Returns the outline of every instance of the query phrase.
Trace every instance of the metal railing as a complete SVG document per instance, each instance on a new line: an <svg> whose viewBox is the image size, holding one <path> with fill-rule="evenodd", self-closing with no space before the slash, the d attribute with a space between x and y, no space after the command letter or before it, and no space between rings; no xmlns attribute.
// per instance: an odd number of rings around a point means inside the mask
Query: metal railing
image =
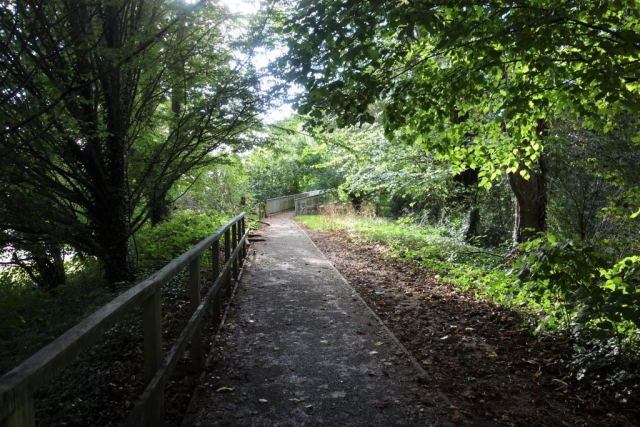
<svg viewBox="0 0 640 427"><path fill-rule="evenodd" d="M316 190L308 192L291 195L282 196L266 200L266 216L276 213L285 211L290 210L295 208L295 200L301 198L312 196L320 193L325 190Z"/></svg>
<svg viewBox="0 0 640 427"><path fill-rule="evenodd" d="M126 422L126 426L160 426L164 424L164 386L190 341L193 367L201 371L203 360L201 325L205 312L213 301L214 316L220 317L220 293L224 284L229 296L231 292L231 276L237 279L242 262L247 253L247 237L249 232L246 228L244 211L185 253L171 261L164 267L145 280L131 288L93 313L61 336L0 378L0 425L8 427L35 426L34 392L78 358L79 354L90 347L112 327L139 306L143 306L144 374L147 386ZM162 341L162 310L161 297L162 287L187 266L189 267L190 309L192 314L170 351L163 356ZM205 297L201 301L200 262L203 255L209 249L212 260L213 282ZM220 270L220 240L224 237L225 263Z"/></svg>
<svg viewBox="0 0 640 427"><path fill-rule="evenodd" d="M299 198L295 199L295 203L294 206L296 215L305 214L312 214L317 213L320 206L327 203L334 198L334 192L329 190L323 190L314 194Z"/></svg>

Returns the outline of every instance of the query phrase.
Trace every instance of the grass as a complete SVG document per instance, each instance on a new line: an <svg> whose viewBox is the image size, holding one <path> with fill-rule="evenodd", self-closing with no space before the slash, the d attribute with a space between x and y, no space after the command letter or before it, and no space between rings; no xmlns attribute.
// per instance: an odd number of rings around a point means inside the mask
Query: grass
<svg viewBox="0 0 640 427"><path fill-rule="evenodd" d="M17 268L8 269L0 271L0 374L6 372L77 323L78 321L115 297L116 293L109 291L100 277L100 271L96 260L68 262L67 283L50 293L39 289Z"/></svg>
<svg viewBox="0 0 640 427"><path fill-rule="evenodd" d="M445 283L449 283L459 290L469 292L480 298L486 298L500 304L527 311L532 321L545 308L534 302L529 302L524 294L515 287L513 278L505 273L507 259L504 253L498 253L466 243L455 231L440 227L422 227L413 223L352 215L303 215L295 217L301 223L314 230L326 231L341 230L346 232L357 241L384 244L388 256L405 261L416 262L430 271Z"/></svg>

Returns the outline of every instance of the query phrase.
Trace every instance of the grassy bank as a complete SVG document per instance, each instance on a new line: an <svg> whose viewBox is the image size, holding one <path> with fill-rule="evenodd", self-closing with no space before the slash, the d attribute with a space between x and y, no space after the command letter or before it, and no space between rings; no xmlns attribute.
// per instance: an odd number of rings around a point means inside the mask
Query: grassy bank
<svg viewBox="0 0 640 427"><path fill-rule="evenodd" d="M355 241L373 242L381 245L380 250L385 252L387 256L415 263L428 270L442 282L451 284L459 291L469 292L480 298L484 298L522 311L531 327L537 323L543 313L554 313L557 308L553 301L535 301L516 286L514 277L508 274L509 262L508 253L474 246L463 241L461 237L444 228L432 227L422 227L413 223L393 221L379 218L370 218L353 215L339 216L302 215L295 218L309 228L322 231L341 230L348 233ZM546 327L553 328L560 325L549 318L545 323Z"/></svg>

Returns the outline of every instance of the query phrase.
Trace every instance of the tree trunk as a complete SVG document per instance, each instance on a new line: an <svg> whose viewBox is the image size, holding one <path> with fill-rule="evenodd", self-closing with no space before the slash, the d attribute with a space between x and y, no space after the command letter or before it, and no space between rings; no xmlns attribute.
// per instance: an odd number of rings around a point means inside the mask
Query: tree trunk
<svg viewBox="0 0 640 427"><path fill-rule="evenodd" d="M479 169L468 168L453 177L453 180L462 186L462 191L456 196L456 202L469 211L469 219L468 226L465 232L465 238L468 242L475 237L480 223L480 208L476 205L477 199L479 177ZM451 124L461 124L468 120L469 113L461 115L458 109L454 108L453 114L451 120ZM474 135L467 133L465 136L467 140L466 146Z"/></svg>
<svg viewBox="0 0 640 427"><path fill-rule="evenodd" d="M129 199L127 187L127 124L125 118L129 116L125 110L128 106L123 102L122 79L122 66L110 63L104 68L113 70L101 76L101 84L105 95L107 131L111 134L108 138L108 188L102 189L101 200L101 210L98 214L100 219L98 223L98 238L101 244L102 258L105 269L105 277L109 282L128 281L133 280L134 276L129 241L131 230L129 214ZM114 4L105 8L105 39L109 48L121 48L122 39L118 9Z"/></svg>
<svg viewBox="0 0 640 427"><path fill-rule="evenodd" d="M63 284L66 283L66 274L64 266L64 259L62 251L60 247L56 246L57 247L51 247L42 254L33 254L35 268L40 279L39 286L49 289L54 289Z"/></svg>
<svg viewBox="0 0 640 427"><path fill-rule="evenodd" d="M14 253L14 260L19 267L23 269L36 284L39 287L45 290L52 290L65 283L66 283L66 274L64 266L64 259L62 249L58 246L49 245L45 246L32 248L29 250L31 262L26 262L18 259L18 255Z"/></svg>
<svg viewBox="0 0 640 427"><path fill-rule="evenodd" d="M148 208L150 212L149 213L149 219L153 228L169 216L170 208L170 202L164 197L159 198L154 198L150 200Z"/></svg>
<svg viewBox="0 0 640 427"><path fill-rule="evenodd" d="M101 219L101 224L97 224L98 239L102 253L100 257L105 271L105 279L112 283L115 282L130 281L134 279L133 266L130 250L130 226L126 209L122 203L116 203L109 209L105 209L105 213Z"/></svg>
<svg viewBox="0 0 640 427"><path fill-rule="evenodd" d="M174 82L171 89L171 108L174 116L173 131L176 139L180 139L182 131L181 127L182 115L184 111L185 95L185 59L181 57L177 57L171 67L171 72ZM167 195L169 189L163 187L163 181L159 179L155 179L150 190L148 206L149 212L149 217L152 227L156 225L168 218L171 206L171 202ZM177 40L178 44L182 43L186 36L186 27L182 24L177 33ZM182 16L186 16L183 11Z"/></svg>
<svg viewBox="0 0 640 427"><path fill-rule="evenodd" d="M476 237L478 233L478 229L480 221L480 209L476 206L470 209L469 214L468 226L465 232L465 241L471 241L475 237Z"/></svg>
<svg viewBox="0 0 640 427"><path fill-rule="evenodd" d="M467 169L453 177L454 182L458 183L462 188L455 198L455 201L464 209L468 210L469 214L469 220L467 228L465 231L465 239L469 241L478 235L478 229L480 222L480 210L477 204L477 199L479 175L479 169Z"/></svg>
<svg viewBox="0 0 640 427"><path fill-rule="evenodd" d="M546 227L546 213L548 200L547 187L547 166L545 158L542 158L538 160L535 170L527 170L530 176L528 180L523 177L519 172L508 174L510 186L516 198L515 211L514 231L513 235L514 241L520 243L532 239L540 232L545 231Z"/></svg>

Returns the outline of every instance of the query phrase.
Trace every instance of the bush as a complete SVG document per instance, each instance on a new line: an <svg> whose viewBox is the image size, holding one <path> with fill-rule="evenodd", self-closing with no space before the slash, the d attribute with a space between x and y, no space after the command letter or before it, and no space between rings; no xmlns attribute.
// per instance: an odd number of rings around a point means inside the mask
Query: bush
<svg viewBox="0 0 640 427"><path fill-rule="evenodd" d="M617 260L584 242L560 239L551 234L545 234L523 245L524 252L514 266L514 270L518 275L518 283L538 302L543 304L548 311L546 319L561 319L563 327L576 333L584 332L598 339L616 338L621 345L624 339L636 337L640 324L640 255Z"/></svg>
<svg viewBox="0 0 640 427"><path fill-rule="evenodd" d="M136 234L135 239L136 258L140 268L155 269L190 249L197 243L214 232L230 219L229 215L218 211L208 212L207 213L193 210L175 210L169 219L155 226L146 225Z"/></svg>

